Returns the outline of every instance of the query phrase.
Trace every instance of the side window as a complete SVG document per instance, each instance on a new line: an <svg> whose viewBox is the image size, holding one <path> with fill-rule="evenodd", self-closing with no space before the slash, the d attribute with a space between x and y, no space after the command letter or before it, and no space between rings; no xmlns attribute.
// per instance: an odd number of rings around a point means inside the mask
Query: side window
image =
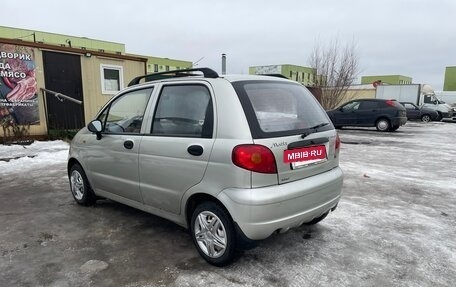
<svg viewBox="0 0 456 287"><path fill-rule="evenodd" d="M155 112L151 134L155 135L162 136L184 137L207 138L211 138L213 129L213 110L211 96L209 91L204 85L177 85L173 86L166 86L162 89Z"/></svg>
<svg viewBox="0 0 456 287"><path fill-rule="evenodd" d="M424 103L432 104L436 104L436 100L434 99L432 95L424 95Z"/></svg>
<svg viewBox="0 0 456 287"><path fill-rule="evenodd" d="M342 111L346 112L351 111L357 110L359 108L360 102L352 102L347 104L342 107Z"/></svg>
<svg viewBox="0 0 456 287"><path fill-rule="evenodd" d="M117 66L101 64L100 66L101 78L101 82L102 94L109 94L113 95L120 91L123 87L123 66Z"/></svg>
<svg viewBox="0 0 456 287"><path fill-rule="evenodd" d="M375 109L379 106L377 102L373 101L364 101L360 103L359 108L361 110L371 109Z"/></svg>
<svg viewBox="0 0 456 287"><path fill-rule="evenodd" d="M104 127L103 132L108 133L122 134L126 133L131 134L136 134L140 133L143 120L144 113L152 91L152 87L148 89L138 90L124 94L111 103L109 107L97 118L102 121Z"/></svg>
<svg viewBox="0 0 456 287"><path fill-rule="evenodd" d="M408 103L404 103L403 106L407 109L411 109L411 110L415 109L415 105L414 107L413 105Z"/></svg>

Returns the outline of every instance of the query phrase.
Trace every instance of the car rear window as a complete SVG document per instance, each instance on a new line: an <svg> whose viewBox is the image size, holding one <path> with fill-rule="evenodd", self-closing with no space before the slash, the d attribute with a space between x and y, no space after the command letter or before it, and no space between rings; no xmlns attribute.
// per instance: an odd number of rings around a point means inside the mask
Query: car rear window
<svg viewBox="0 0 456 287"><path fill-rule="evenodd" d="M318 126L321 131L333 128L326 114L326 113L314 97L306 88L299 84L290 83L275 81L240 81L233 84L246 114L252 134L254 138L260 138L292 135L298 133L303 133Z"/></svg>

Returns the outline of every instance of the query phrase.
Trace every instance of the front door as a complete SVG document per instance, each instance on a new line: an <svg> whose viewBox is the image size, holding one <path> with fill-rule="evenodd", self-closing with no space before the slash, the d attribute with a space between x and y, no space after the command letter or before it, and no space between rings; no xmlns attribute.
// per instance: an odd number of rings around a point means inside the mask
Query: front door
<svg viewBox="0 0 456 287"><path fill-rule="evenodd" d="M52 91L66 95L78 100L83 101L82 82L80 56L71 54L59 53L47 51L43 51L43 62L44 68L45 88ZM84 125L84 112L83 105L66 100L62 101L47 92L46 102L46 106L48 122L48 129L81 129Z"/></svg>
<svg viewBox="0 0 456 287"><path fill-rule="evenodd" d="M344 125L356 125L358 122L356 112L358 110L360 102L356 101L354 101L348 103L340 108L335 118L336 118L336 126L339 125L343 126Z"/></svg>
<svg viewBox="0 0 456 287"><path fill-rule="evenodd" d="M181 84L179 85L169 85L163 87L158 98L150 134L143 137L139 153L139 171L141 182L141 190L143 198L145 204L177 214L180 212L180 203L183 196L186 191L200 182L204 176L214 141L213 137L214 115L210 90L207 86L199 84Z"/></svg>
<svg viewBox="0 0 456 287"><path fill-rule="evenodd" d="M98 118L103 124L102 138L98 141L95 135L91 134L87 134L85 139L80 139L87 143L84 150L88 172L89 177L96 194L109 193L119 197L137 202L143 202L139 188L139 182L138 165L139 163L138 154L142 137L143 121L143 117L152 92L152 88L146 88L128 92L117 98L107 106Z"/></svg>

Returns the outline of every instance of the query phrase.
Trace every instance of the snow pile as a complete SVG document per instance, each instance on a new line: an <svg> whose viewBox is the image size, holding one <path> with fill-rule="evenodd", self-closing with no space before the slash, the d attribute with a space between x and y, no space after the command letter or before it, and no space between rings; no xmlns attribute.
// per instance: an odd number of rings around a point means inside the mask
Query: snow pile
<svg viewBox="0 0 456 287"><path fill-rule="evenodd" d="M4 145L0 145L0 176L13 173L20 171L22 172L44 168L50 165L66 162L68 157L69 144L63 141L36 141L29 146L15 145L8 146Z"/></svg>

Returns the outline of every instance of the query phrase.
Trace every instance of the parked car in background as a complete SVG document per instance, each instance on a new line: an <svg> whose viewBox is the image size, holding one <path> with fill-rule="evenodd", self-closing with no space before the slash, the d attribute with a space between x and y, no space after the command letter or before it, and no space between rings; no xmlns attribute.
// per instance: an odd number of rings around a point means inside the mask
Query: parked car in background
<svg viewBox="0 0 456 287"><path fill-rule="evenodd" d="M70 146L68 169L71 190L74 200L81 205L92 205L98 196L119 202L165 218L189 229L197 250L206 261L217 266L227 265L234 258L237 248L304 224L316 224L336 208L341 196L343 173L339 166L340 140L326 113L311 93L303 86L293 81L274 77L245 75L233 76L220 76L208 67L151 74L133 79L129 87L110 100L87 127L78 132ZM147 83L138 83L144 79Z"/></svg>
<svg viewBox="0 0 456 287"><path fill-rule="evenodd" d="M395 100L375 99L356 99L358 100L353 100L333 110L327 111L328 115L336 128L341 128L345 126L366 127L376 127L378 131L386 132L387 131L395 131L401 126L405 124L407 120L405 108L400 103Z"/></svg>
<svg viewBox="0 0 456 287"><path fill-rule="evenodd" d="M436 110L425 107L424 106L420 107L415 104L411 102L400 102L406 109L407 119L410 120L420 120L424 122L437 121L440 119L438 112Z"/></svg>

